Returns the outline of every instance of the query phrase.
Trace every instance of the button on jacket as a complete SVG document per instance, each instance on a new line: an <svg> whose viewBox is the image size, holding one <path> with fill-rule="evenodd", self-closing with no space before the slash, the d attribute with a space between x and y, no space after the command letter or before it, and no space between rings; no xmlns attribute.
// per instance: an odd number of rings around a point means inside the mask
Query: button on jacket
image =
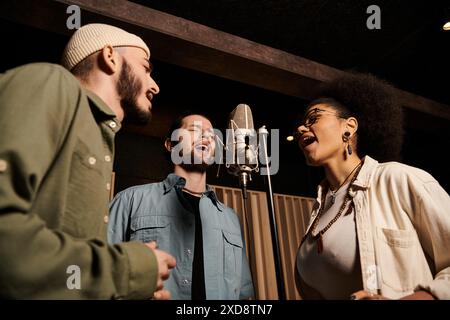
<svg viewBox="0 0 450 320"><path fill-rule="evenodd" d="M156 241L159 249L166 251L175 256L177 263L176 267L171 272L170 277L164 287L171 292L173 299L191 299L192 273L192 264L194 256L195 224L194 214L188 210L181 190L185 184L185 179L171 173L163 182L133 187L120 192L111 203L110 210L110 221L108 229L108 240L114 243L131 240L138 240L146 242ZM245 252L239 220L234 211L218 201L214 192L208 188L201 198L199 205L202 227L206 299L245 299L254 296L251 276Z"/></svg>
<svg viewBox="0 0 450 320"><path fill-rule="evenodd" d="M71 299L150 298L156 286L157 267L154 253L139 242L121 244L114 247L108 247L106 239L109 193L107 186L111 182L112 162L104 158L113 156L114 137L120 126L113 111L97 96L81 87L78 80L68 71L58 65L44 64L31 64L11 70L0 76L0 297L24 299ZM71 288L70 281L72 266L79 267L80 288Z"/></svg>

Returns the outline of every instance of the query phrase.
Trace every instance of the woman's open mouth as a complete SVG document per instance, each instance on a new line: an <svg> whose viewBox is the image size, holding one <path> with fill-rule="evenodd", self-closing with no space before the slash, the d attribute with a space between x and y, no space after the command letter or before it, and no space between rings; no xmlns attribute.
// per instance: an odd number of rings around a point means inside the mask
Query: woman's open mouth
<svg viewBox="0 0 450 320"><path fill-rule="evenodd" d="M304 148L308 146L317 141L317 140L314 136L308 135L310 136L303 136L300 138L300 142L303 149Z"/></svg>

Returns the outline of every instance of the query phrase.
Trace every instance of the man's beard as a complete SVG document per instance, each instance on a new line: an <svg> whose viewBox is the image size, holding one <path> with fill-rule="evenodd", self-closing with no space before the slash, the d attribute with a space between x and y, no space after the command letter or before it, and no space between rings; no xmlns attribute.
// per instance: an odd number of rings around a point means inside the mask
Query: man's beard
<svg viewBox="0 0 450 320"><path fill-rule="evenodd" d="M144 124L148 123L151 119L152 114L149 109L145 110L145 109L139 107L137 102L138 96L142 89L142 81L136 78L129 65L124 59L122 67L117 85L117 91L120 97L120 102L124 112L124 123L140 124Z"/></svg>
<svg viewBox="0 0 450 320"><path fill-rule="evenodd" d="M206 163L206 160L209 160L207 159L203 159L197 155L196 155L194 150L192 150L190 156L190 163L187 163L189 164L183 162L181 165L186 171L194 172L198 172L202 173L206 172L208 168L213 164L211 163Z"/></svg>

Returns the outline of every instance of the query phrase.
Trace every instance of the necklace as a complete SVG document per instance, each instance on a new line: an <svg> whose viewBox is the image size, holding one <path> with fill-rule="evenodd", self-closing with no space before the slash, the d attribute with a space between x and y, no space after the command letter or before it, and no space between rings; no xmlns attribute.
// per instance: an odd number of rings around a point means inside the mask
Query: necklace
<svg viewBox="0 0 450 320"><path fill-rule="evenodd" d="M358 167L360 167L361 162L358 163L358 164L350 173L345 179L338 187L335 191L331 190L331 187L330 190L331 198L330 203L330 207L335 203L336 195L337 193L340 189L346 182L349 178L355 171Z"/></svg>
<svg viewBox="0 0 450 320"><path fill-rule="evenodd" d="M346 195L342 204L337 214L324 228L314 235L314 233L317 229L320 218L324 212L326 192L323 193L322 198L322 203L316 218L312 226L310 233L314 240L317 241L317 250L320 255L323 251L323 242L322 237L325 232L337 221L342 214L345 208L351 199L350 194L350 188L354 181L355 181L362 166L362 162L360 162L356 168L358 168L349 185L347 191ZM308 233L303 238L301 242L302 243L307 239Z"/></svg>
<svg viewBox="0 0 450 320"><path fill-rule="evenodd" d="M205 192L207 191L199 192L193 191L185 187L183 187L183 191L184 190L189 193L196 195L201 195Z"/></svg>

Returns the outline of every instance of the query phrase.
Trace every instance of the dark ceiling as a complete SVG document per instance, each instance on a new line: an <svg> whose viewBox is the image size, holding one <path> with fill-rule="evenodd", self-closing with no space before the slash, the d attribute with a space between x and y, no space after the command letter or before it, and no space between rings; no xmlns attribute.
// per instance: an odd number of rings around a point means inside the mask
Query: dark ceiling
<svg viewBox="0 0 450 320"><path fill-rule="evenodd" d="M266 45L279 49L340 69L351 69L370 72L388 80L401 89L445 103L450 105L450 91L448 85L448 73L450 69L449 51L450 31L443 31L442 26L445 19L450 20L450 5L448 1L422 1L391 0L387 1L345 0L334 1L322 0L217 0L210 1L200 0L135 0L134 2ZM366 12L368 5L377 4L381 11L381 30L369 30L366 26L366 22L370 15Z"/></svg>

